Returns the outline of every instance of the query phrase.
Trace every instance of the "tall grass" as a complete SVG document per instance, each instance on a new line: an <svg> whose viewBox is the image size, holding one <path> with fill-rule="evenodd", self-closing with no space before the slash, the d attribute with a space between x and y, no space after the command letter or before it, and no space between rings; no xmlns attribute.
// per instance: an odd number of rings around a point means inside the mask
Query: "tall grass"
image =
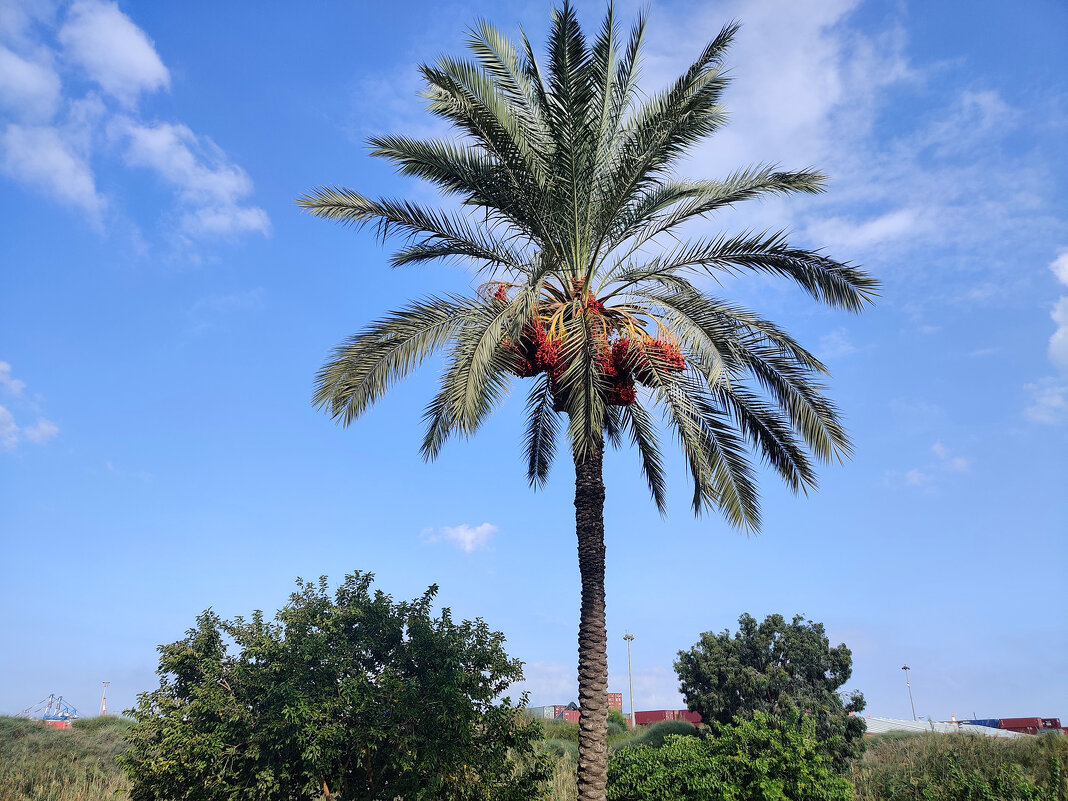
<svg viewBox="0 0 1068 801"><path fill-rule="evenodd" d="M123 718L109 716L75 721L71 729L53 729L35 721L9 717L0 717L0 801L127 801L129 786L127 780L115 764L114 759L125 747L124 735L131 723Z"/></svg>
<svg viewBox="0 0 1068 801"><path fill-rule="evenodd" d="M972 734L897 733L871 737L864 757L853 766L851 777L857 801L926 801L933 798L957 801L1068 801L1068 737L1055 733L1011 740L994 739Z"/></svg>

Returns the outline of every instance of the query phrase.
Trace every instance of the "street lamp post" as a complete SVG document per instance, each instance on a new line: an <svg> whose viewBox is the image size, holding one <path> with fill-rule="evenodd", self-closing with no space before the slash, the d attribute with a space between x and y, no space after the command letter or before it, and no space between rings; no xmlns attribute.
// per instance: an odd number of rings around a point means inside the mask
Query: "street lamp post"
<svg viewBox="0 0 1068 801"><path fill-rule="evenodd" d="M628 632L624 633L624 639L627 643L628 655L628 669L630 696L631 714L631 727L636 729L636 722L633 687L633 677L631 655L631 643L634 639L633 635Z"/></svg>
<svg viewBox="0 0 1068 801"><path fill-rule="evenodd" d="M106 690L110 683L109 681L102 681L103 689L100 710L100 715L103 716L107 714L106 707Z"/></svg>
<svg viewBox="0 0 1068 801"><path fill-rule="evenodd" d="M918 720L917 719L913 698L911 691L911 686L909 680L909 676L908 672L910 669L906 663L901 669L905 671L906 681L906 685L908 689L913 716L914 721Z"/></svg>

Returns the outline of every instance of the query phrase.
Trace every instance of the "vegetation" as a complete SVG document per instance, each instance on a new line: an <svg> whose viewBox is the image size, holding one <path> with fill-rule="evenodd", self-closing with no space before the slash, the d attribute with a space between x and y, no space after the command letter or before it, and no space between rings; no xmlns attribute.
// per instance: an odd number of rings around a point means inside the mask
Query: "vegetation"
<svg viewBox="0 0 1068 801"><path fill-rule="evenodd" d="M1017 801L1068 801L1068 737L1051 734L1014 740L1000 740L969 735L916 734L895 733L868 738L870 744L847 778L853 786L856 801L928 801L933 798L954 801ZM79 720L71 730L55 730L29 720L0 717L0 801L128 801L129 783L113 760L125 747L123 739L132 722L114 717ZM708 749L695 737L680 746L675 738L669 742L677 757L657 756L653 747L622 737L613 739L612 765L638 765L662 778L674 771L681 774L689 763L708 761ZM542 746L553 755L555 771L548 788L552 801L576 801L576 727L570 740L543 741ZM769 754L783 756L783 749L758 745L769 735L765 732L747 744L737 736L733 741L756 757L757 770L766 770ZM777 798L773 784L765 784L764 795L740 795L745 777L735 777L736 784L719 784L715 799ZM664 722L629 735L639 739L664 726ZM551 742L564 743L571 747L555 751L547 747ZM638 798L688 798L677 793L665 796L645 795ZM559 734L553 726L545 731ZM640 760L635 752L645 752Z"/></svg>
<svg viewBox="0 0 1068 801"><path fill-rule="evenodd" d="M73 728L61 730L45 726L39 722L20 718L0 717L0 801L121 801L127 798L128 783L115 764L115 759L126 747L125 736L131 724L129 720L114 715L74 721Z"/></svg>
<svg viewBox="0 0 1068 801"><path fill-rule="evenodd" d="M858 801L993 801L1068 801L1068 737L1055 733L1012 740L995 739L972 734L898 733L873 737L863 758L853 766L851 776Z"/></svg>
<svg viewBox="0 0 1068 801"><path fill-rule="evenodd" d="M256 611L250 619L222 620L210 610L203 613L183 640L160 647L160 688L140 694L127 750L119 760L130 776L133 801L163 798L294 800L338 796L346 801L390 798L519 801L539 797L549 773L545 758L534 752L540 729L501 694L522 675L521 664L505 655L501 633L490 631L483 621L455 623L446 608L436 618L430 613L436 586L411 602L396 603L382 591L371 592L372 574L354 573L330 597L325 577L317 584L302 582L272 623Z"/></svg>
<svg viewBox="0 0 1068 801"><path fill-rule="evenodd" d="M579 797L586 801L605 798L607 739L603 450L630 439L657 507L664 511L666 487L658 421L661 417L682 447L694 486L693 511L719 510L736 526L753 530L760 524L755 461L766 463L796 492L816 486L814 460L836 460L850 451L847 436L819 381L827 371L817 358L771 321L704 291L726 276L750 271L787 278L819 302L856 313L872 300L877 284L864 272L818 252L791 247L782 232L704 235L686 242L688 225L751 197L823 191L824 177L816 171L745 168L721 180L683 180L673 173L682 156L725 123L723 57L738 28L727 24L668 89L651 93L637 90L646 19L640 14L627 39L619 36L611 7L594 40L587 40L569 3L553 12L546 64L539 64L525 35L517 46L485 21L470 31L471 60L444 57L421 68L429 111L454 126L456 137L423 141L400 135L371 138L372 155L392 161L402 173L427 179L459 204L456 212L405 201L369 198L348 188L320 188L298 199L302 208L321 217L403 238L393 266L452 260L467 261L486 281L475 296L426 297L371 324L337 348L318 374L314 402L347 426L401 379L435 353L448 353L439 391L427 408L423 456L433 460L451 436L472 436L505 396L514 378L529 378L527 435L528 479L535 487L548 479L561 427L576 470L576 521L581 581L579 640Z"/></svg>
<svg viewBox="0 0 1068 801"><path fill-rule="evenodd" d="M795 714L784 720L773 719L756 711L751 718L740 718L730 725L714 724L714 731L707 737L671 737L659 748L642 747L618 752L609 764L608 799L618 801L851 801L853 795L849 782L834 772L831 762L817 736L815 722L811 716Z"/></svg>
<svg viewBox="0 0 1068 801"><path fill-rule="evenodd" d="M864 720L856 714L865 708L863 694L853 691L844 701L838 690L851 678L852 654L846 644L831 647L822 624L808 621L798 614L789 623L779 614L770 615L760 624L748 613L739 617L739 630L732 636L727 629L720 633L706 632L689 651L681 651L675 665L682 693L689 708L700 713L704 721L730 722L739 716L748 717L758 712L773 716L784 716L791 707L807 711L816 716L818 737L831 751L836 769L842 772L863 750Z"/></svg>

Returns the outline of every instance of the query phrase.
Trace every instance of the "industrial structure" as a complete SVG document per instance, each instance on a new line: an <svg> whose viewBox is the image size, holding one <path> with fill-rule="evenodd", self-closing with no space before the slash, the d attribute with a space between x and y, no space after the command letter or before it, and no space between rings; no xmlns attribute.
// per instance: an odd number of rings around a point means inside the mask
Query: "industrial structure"
<svg viewBox="0 0 1068 801"><path fill-rule="evenodd" d="M20 712L19 716L41 721L44 725L56 728L69 728L73 720L79 717L76 709L64 701L63 696L58 696L53 693L35 705L27 708Z"/></svg>

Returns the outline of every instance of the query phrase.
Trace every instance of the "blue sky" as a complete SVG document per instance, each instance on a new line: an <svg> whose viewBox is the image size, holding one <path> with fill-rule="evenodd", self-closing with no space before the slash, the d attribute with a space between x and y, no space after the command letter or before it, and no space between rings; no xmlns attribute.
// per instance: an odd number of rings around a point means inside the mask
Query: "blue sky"
<svg viewBox="0 0 1068 801"><path fill-rule="evenodd" d="M542 41L548 3L295 4L58 2L0 1L0 528L4 568L0 596L0 713L14 713L54 691L91 713L107 679L112 710L154 685L155 645L176 639L208 605L226 616L281 606L297 578L367 570L396 598L413 597L435 581L457 616L481 616L508 636L510 653L524 660L533 704L574 699L578 577L573 538L572 468L561 461L546 492L528 491L521 456L522 393L508 401L475 440L452 443L434 465L419 460L420 415L435 382L434 366L406 382L350 430L339 429L309 405L313 374L333 344L414 295L472 289L473 277L458 266L391 271L374 239L298 214L293 197L322 183L431 201L432 193L367 157L363 138L377 132L444 133L422 109L416 63L462 50L466 26L481 16ZM730 283L725 291L786 326L826 359L857 450L853 461L823 469L820 492L798 499L768 476L763 483L764 532L748 540L717 518L691 519L685 471L673 454L668 517L661 519L646 495L633 452L612 453L606 461L610 688L626 691L625 629L632 631L638 709L679 706L671 661L703 631L733 627L739 614L804 613L854 650L854 679L874 715L910 716L901 665L910 664L917 712L931 717L1068 716L1068 491L1068 50L1068 8L1054 1L916 3L844 0L813 2L654 2L643 85L664 85L729 18L744 23L731 56L730 125L692 154L682 173L713 178L750 162L819 167L831 176L829 193L743 207L706 223L705 231L787 226L795 241L862 264L885 283L878 306L858 318L817 308L791 287L760 280ZM578 4L587 27L600 21L602 3ZM620 17L629 21L638 5L619 3Z"/></svg>

